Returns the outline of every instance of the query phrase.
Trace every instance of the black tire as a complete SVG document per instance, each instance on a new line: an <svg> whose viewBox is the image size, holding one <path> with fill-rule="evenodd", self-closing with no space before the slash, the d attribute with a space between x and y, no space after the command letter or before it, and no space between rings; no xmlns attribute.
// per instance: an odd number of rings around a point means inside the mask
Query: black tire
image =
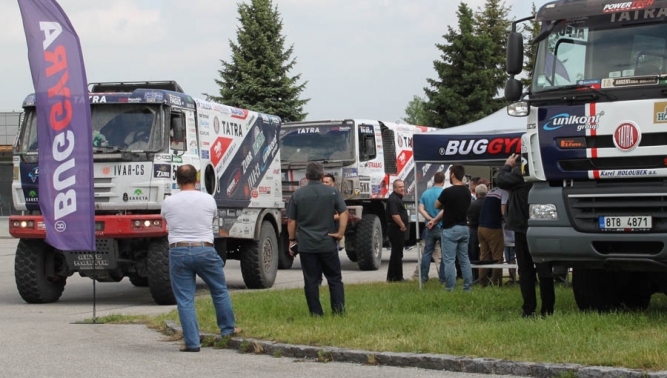
<svg viewBox="0 0 667 378"><path fill-rule="evenodd" d="M579 309L583 311L594 310L601 312L605 312L617 309L621 306L616 291L612 272L604 271L605 270L580 268L573 268L572 278L573 292Z"/></svg>
<svg viewBox="0 0 667 378"><path fill-rule="evenodd" d="M618 296L620 300L625 306L629 310L637 311L646 310L650 304L651 297L654 291L652 285L651 278L644 272L619 272L618 275L622 274L626 275L627 279L622 281L624 285L618 288ZM617 283L621 281L617 279Z"/></svg>
<svg viewBox="0 0 667 378"><path fill-rule="evenodd" d="M135 274L131 274L133 275L128 276L130 282L136 287L147 287L149 286L148 277L143 277Z"/></svg>
<svg viewBox="0 0 667 378"><path fill-rule="evenodd" d="M381 262L383 243L383 237L380 219L375 214L364 214L362 219L357 227L355 237L355 250L357 257L357 262L360 270L379 270Z"/></svg>
<svg viewBox="0 0 667 378"><path fill-rule="evenodd" d="M356 233L351 235L346 235L345 242L345 251L347 256L350 261L354 262L358 262L358 259L354 244L356 239Z"/></svg>
<svg viewBox="0 0 667 378"><path fill-rule="evenodd" d="M241 270L243 279L247 288L252 289L262 289L272 287L277 274L279 249L278 241L275 230L271 223L263 220L260 231L260 236L258 241L252 240L243 242L241 256Z"/></svg>
<svg viewBox="0 0 667 378"><path fill-rule="evenodd" d="M294 259L289 253L289 236L287 232L283 232L281 235L281 241L279 251L278 265L278 269L291 269L293 265Z"/></svg>
<svg viewBox="0 0 667 378"><path fill-rule="evenodd" d="M40 239L21 239L18 244L15 256L15 282L20 295L25 302L34 304L45 303L50 303L58 301L62 294L65 286L67 277L57 276L54 278L47 278L45 274L45 262L47 255L56 253L55 249ZM60 264L64 261L60 259Z"/></svg>
<svg viewBox="0 0 667 378"><path fill-rule="evenodd" d="M152 296L156 304L161 305L171 305L176 304L176 302L171 285L169 269L169 248L167 238L159 238L151 240L148 246L148 258L147 262L148 284Z"/></svg>

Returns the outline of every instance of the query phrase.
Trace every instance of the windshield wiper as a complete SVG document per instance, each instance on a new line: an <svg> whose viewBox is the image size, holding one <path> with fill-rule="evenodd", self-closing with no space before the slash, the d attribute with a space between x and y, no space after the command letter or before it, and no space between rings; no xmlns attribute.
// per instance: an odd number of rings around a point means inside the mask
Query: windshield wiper
<svg viewBox="0 0 667 378"><path fill-rule="evenodd" d="M588 84L573 84L557 87L555 87L534 93L534 95L540 95L546 93L555 92L563 90L572 90L585 89L589 90L594 93L602 96L612 101L616 101L617 99L616 97L598 89ZM579 96L574 95L572 99L577 99Z"/></svg>

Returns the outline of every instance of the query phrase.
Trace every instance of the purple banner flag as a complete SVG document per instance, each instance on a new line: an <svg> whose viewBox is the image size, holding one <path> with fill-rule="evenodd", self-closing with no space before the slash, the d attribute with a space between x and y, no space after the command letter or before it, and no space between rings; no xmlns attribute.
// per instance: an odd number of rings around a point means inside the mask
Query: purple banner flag
<svg viewBox="0 0 667 378"><path fill-rule="evenodd" d="M66 251L95 251L94 198L92 144L92 129L86 77L82 53L78 37L65 13L55 0L18 0L22 16L28 48L28 55L36 96L39 155L39 203L46 229L46 242L58 249Z"/></svg>

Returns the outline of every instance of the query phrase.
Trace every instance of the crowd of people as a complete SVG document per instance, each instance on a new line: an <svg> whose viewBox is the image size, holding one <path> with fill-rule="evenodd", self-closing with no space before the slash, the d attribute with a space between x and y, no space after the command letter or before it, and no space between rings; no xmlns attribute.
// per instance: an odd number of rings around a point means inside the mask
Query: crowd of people
<svg viewBox="0 0 667 378"><path fill-rule="evenodd" d="M414 277L421 277L423 282L428 281L431 260L435 262L439 280L447 291L455 290L458 275L463 280L463 291L471 292L475 281L482 287L502 285L503 269L472 269L471 261L479 267L487 263L517 262L519 279L511 269L509 283L518 282L523 299L522 316L529 317L537 314L536 280L539 280L541 302L540 315L553 315L555 299L553 269L549 263L534 263L527 245L528 195L532 184L524 181L520 167L517 163L518 155L512 154L498 172L496 187L492 187L487 179L474 177L467 182L464 166L453 164L446 173L436 172L432 186L420 196L418 210L425 220L423 259L416 268ZM165 200L161 213L169 226L170 260L170 276L183 330L185 344L181 351L196 352L200 350L197 319L194 307L195 275L205 279L211 292L221 335L226 336L242 332L236 325L223 271L224 263L215 250L210 225L217 213L214 197L195 189L197 169L185 164L176 171L176 178L181 191ZM306 301L310 314L314 316L324 316L319 296L319 287L324 276L328 283L332 314L339 315L345 314L345 299L339 254L339 244L345 233L348 217L346 204L335 185L335 175L325 174L321 163L311 162L305 167L308 184L293 193L286 210L289 252L293 256L300 255ZM408 213L404 204L405 182L395 179L386 207L388 236L391 243L391 253L386 278L388 282L403 282L403 253L409 225ZM446 174L451 185L446 187Z"/></svg>

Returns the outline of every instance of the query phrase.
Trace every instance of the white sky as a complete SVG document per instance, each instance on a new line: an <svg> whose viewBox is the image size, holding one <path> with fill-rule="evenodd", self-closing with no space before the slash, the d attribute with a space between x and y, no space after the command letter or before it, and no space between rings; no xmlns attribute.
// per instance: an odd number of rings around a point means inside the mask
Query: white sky
<svg viewBox="0 0 667 378"><path fill-rule="evenodd" d="M448 24L457 27L456 12L459 2L452 0L273 0L283 20L283 32L287 45L293 44L297 63L290 76L300 73L308 83L302 97L312 99L305 107L309 120L359 118L395 121L405 116L404 109L415 94L423 97L427 78L437 78L432 62L440 57L435 43L443 43ZM235 42L238 23L237 0L114 0L110 1L60 0L59 4L68 15L80 38L89 82L175 80L193 97L202 97L202 93L217 93L218 88L214 81L221 66L220 60L230 61L229 39ZM0 4L0 24L3 28L0 38L3 53L0 57L0 111L20 111L22 101L33 89L28 62L26 44L18 2L3 0ZM512 8L511 14L514 19L530 15L532 0L505 0ZM483 5L484 0L467 0L467 4L474 10ZM548 0L534 0L538 8Z"/></svg>

